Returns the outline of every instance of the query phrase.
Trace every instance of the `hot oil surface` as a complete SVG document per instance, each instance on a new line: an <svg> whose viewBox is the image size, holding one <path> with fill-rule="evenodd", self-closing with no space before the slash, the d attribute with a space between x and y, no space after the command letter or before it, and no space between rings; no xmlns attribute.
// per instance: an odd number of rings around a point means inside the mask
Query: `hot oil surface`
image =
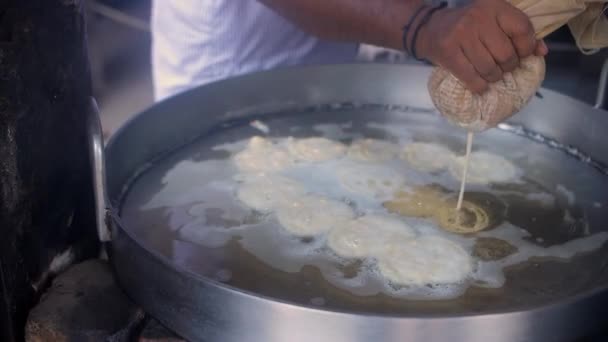
<svg viewBox="0 0 608 342"><path fill-rule="evenodd" d="M535 259L507 268L507 283L497 290L471 286L464 296L452 300L432 301L414 301L381 295L365 294L365 287L358 295L332 284L319 270L335 268L338 263L347 277L366 265L355 261L332 260L309 251L323 246L323 240L290 237L260 213L253 212L237 202L233 196L235 185L232 179L237 171L229 160L230 151L245 147L234 143L262 133L245 124L221 130L185 148L147 171L133 183L123 203L121 217L143 244L191 271L244 290L297 303L360 312L393 313L458 313L487 312L523 308L548 302L593 288L608 281L608 275L602 271L608 256L606 248L565 260ZM493 130L476 136L474 149L482 149L504 156L524 170L523 183L497 186L469 186L465 197L486 196L499 199L492 212L531 234L527 239L535 245L546 247L562 244L606 229L608 197L608 179L595 170L560 152L510 133ZM383 139L402 145L412 141L439 142L462 154L464 150L465 133L450 127L429 113L370 111L351 111L262 118L269 127L271 137L304 137L321 135L348 143L355 138L367 137ZM438 181L452 192L457 192L458 180L442 176ZM298 262L284 256L289 254L301 253ZM415 181L424 183L431 181L422 176ZM302 267L302 258L307 258L307 266ZM225 144L224 149L213 148ZM229 230L239 230L238 235Z"/></svg>

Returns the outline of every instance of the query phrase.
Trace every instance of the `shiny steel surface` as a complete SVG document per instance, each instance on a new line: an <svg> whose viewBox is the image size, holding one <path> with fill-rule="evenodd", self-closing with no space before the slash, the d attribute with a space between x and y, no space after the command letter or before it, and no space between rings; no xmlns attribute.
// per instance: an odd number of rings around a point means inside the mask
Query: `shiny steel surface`
<svg viewBox="0 0 608 342"><path fill-rule="evenodd" d="M281 70L224 81L194 90L161 103L135 118L117 133L107 147L107 176L108 194L112 207L112 260L121 284L138 303L168 326L192 341L390 341L509 341L568 341L598 327L607 313L608 294L604 286L557 303L528 310L479 315L388 316L355 314L304 307L254 295L221 284L180 268L141 244L122 223L116 212L125 188L138 171L161 156L205 134L219 123L255 114L293 110L339 103L403 106L431 109L432 105L426 90L426 79L431 69L420 66L371 65L346 65ZM516 116L511 122L575 148L601 162L608 164L608 136L604 133L608 126L606 113L548 90L541 90L542 98L536 98L526 110L527 114Z"/></svg>
<svg viewBox="0 0 608 342"><path fill-rule="evenodd" d="M107 242L111 240L110 231L106 222L106 193L105 174L104 145L102 129L99 114L99 110L95 99L90 98L90 109L87 113L87 131L88 145L92 177L94 184L95 209L97 230L98 236L101 242Z"/></svg>
<svg viewBox="0 0 608 342"><path fill-rule="evenodd" d="M597 93L595 108L598 109L608 109L607 96L608 98L608 58L604 63L601 71L599 84L598 89L598 95Z"/></svg>

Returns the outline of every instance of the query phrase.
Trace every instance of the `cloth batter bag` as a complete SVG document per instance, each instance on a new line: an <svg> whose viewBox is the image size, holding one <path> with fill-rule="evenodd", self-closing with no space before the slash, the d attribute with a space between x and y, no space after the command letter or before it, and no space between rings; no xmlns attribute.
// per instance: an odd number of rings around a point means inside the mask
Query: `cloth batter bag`
<svg viewBox="0 0 608 342"><path fill-rule="evenodd" d="M545 75L545 62L543 57L532 56L522 60L519 68L510 73L505 74L503 80L489 85L489 90L480 96L470 92L457 78L441 67L434 68L428 83L429 92L433 102L441 114L451 122L472 132L479 132L493 127L521 110L530 100L540 87ZM509 2L529 16L539 40L567 23L579 48L584 53L589 54L608 46L608 21L603 12L608 0L510 0Z"/></svg>

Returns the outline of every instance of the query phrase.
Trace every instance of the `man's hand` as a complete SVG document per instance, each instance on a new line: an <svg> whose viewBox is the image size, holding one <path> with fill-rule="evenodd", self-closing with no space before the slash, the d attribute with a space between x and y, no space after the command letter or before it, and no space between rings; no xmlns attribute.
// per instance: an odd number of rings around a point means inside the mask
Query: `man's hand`
<svg viewBox="0 0 608 342"><path fill-rule="evenodd" d="M544 43L535 39L533 28L527 16L504 0L474 0L471 4L462 8L440 10L434 13L429 22L420 28L416 43L417 55L445 68L461 80L470 90L480 93L487 89L488 84L502 79L504 73L514 70L519 64L519 60L533 54L544 55L548 52ZM423 0L258 0L299 25L302 29L322 38L341 41L362 42L394 49L403 49L402 38L402 28L423 4Z"/></svg>
<svg viewBox="0 0 608 342"><path fill-rule="evenodd" d="M421 27L416 45L417 55L447 69L471 90L477 93L482 93L487 89L488 84L501 80L504 73L512 71L519 66L519 60L533 54L541 56L547 55L547 47L543 42L535 39L533 28L528 17L522 12L508 3L504 0L474 0L470 5L462 8L440 10L436 12L425 26Z"/></svg>

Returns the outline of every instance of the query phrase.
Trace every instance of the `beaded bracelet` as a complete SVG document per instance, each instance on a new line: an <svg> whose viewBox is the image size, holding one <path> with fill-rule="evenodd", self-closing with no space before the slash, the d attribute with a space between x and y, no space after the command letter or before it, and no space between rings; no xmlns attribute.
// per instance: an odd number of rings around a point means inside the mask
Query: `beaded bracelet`
<svg viewBox="0 0 608 342"><path fill-rule="evenodd" d="M421 20L419 24L415 28L412 40L412 52L411 54L416 60L429 63L429 61L424 59L419 58L416 52L416 45L420 29L429 22L433 14L439 10L443 9L447 6L447 2L443 2L429 10Z"/></svg>
<svg viewBox="0 0 608 342"><path fill-rule="evenodd" d="M409 30L411 26L415 21L416 19L428 6L424 4L422 4L416 11L413 16L409 19L408 23L403 27L402 32L403 32L402 39L403 47L405 51L409 54L411 54L408 44L408 36Z"/></svg>

